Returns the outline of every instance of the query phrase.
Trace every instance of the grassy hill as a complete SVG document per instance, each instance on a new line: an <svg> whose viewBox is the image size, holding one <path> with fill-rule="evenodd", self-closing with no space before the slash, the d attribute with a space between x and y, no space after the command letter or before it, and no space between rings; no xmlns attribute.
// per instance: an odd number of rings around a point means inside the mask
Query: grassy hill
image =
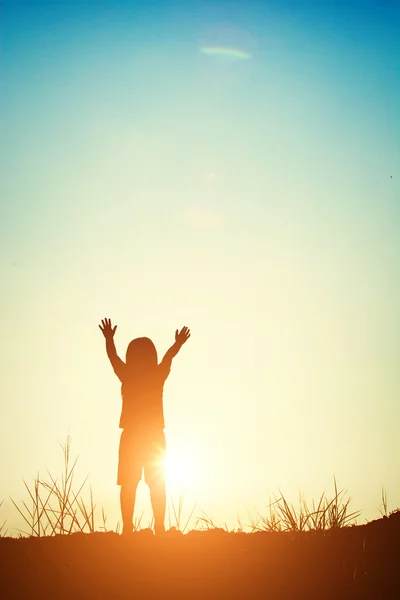
<svg viewBox="0 0 400 600"><path fill-rule="evenodd" d="M206 531L191 531L185 535L173 529L160 538L147 529L123 537L113 532L78 533L43 537L16 538L0 537L1 573L1 596L6 599L28 598L66 600L76 599L181 598L212 598L337 599L355 598L359 599L388 600L400 598L400 511L366 524L322 531L232 533L217 528Z"/></svg>

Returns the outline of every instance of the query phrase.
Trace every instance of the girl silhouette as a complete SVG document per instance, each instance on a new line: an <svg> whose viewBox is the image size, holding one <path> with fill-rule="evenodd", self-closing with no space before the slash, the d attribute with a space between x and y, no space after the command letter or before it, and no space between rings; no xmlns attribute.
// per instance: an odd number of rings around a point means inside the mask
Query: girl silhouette
<svg viewBox="0 0 400 600"><path fill-rule="evenodd" d="M169 374L172 360L190 336L190 330L186 327L175 331L175 342L169 349L159 365L156 348L148 337L137 338L131 341L127 349L125 363L118 357L114 342L114 336L117 326L113 327L110 319L104 318L99 326L105 338L107 354L115 373L121 382L122 408L119 426L122 430L119 448L118 477L117 483L121 486L120 495L121 510L123 525L123 533L130 533L133 529L133 518L137 484L141 478L143 468L145 480L149 487L156 534L164 532L165 509L166 505L165 476L163 464L166 448L164 429L163 398L163 389L165 381Z"/></svg>

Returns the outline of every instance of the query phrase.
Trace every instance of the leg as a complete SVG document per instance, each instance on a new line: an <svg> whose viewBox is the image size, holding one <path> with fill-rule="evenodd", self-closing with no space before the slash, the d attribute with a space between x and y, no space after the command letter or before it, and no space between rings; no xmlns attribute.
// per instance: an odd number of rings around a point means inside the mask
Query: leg
<svg viewBox="0 0 400 600"><path fill-rule="evenodd" d="M120 497L121 512L123 524L123 533L131 533L133 529L133 518L135 501L136 493L136 485L130 484L132 483L121 484Z"/></svg>
<svg viewBox="0 0 400 600"><path fill-rule="evenodd" d="M145 479L150 491L150 496L154 517L154 522L155 534L165 532L166 491L164 461L166 449L166 445L164 431L154 437L151 443L148 458L145 465Z"/></svg>
<svg viewBox="0 0 400 600"><path fill-rule="evenodd" d="M124 430L121 435L119 450L118 475L117 483L121 486L120 495L120 502L123 525L123 533L131 533L133 529L133 518L137 484L141 477L141 473L142 469L138 452L136 445L136 436L129 431Z"/></svg>
<svg viewBox="0 0 400 600"><path fill-rule="evenodd" d="M151 501L154 517L154 525L156 534L165 532L165 521L166 501L166 497L165 480L161 482L152 480L154 481L148 482L150 490L150 495Z"/></svg>

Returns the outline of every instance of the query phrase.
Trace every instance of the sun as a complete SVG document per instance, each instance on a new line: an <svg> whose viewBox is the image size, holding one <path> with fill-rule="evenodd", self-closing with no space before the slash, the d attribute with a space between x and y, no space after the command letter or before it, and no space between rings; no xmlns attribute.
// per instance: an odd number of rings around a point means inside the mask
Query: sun
<svg viewBox="0 0 400 600"><path fill-rule="evenodd" d="M189 491L194 487L199 480L201 475L201 471L199 461L192 453L187 451L181 452L172 449L167 451L164 463L167 487L170 493L179 493Z"/></svg>

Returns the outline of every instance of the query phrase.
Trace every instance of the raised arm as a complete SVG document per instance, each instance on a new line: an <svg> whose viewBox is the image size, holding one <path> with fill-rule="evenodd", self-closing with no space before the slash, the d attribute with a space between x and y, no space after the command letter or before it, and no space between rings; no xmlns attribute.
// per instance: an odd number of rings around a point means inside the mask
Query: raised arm
<svg viewBox="0 0 400 600"><path fill-rule="evenodd" d="M166 353L162 361L162 365L168 370L170 369L172 360L176 355L179 351L183 344L188 340L190 336L190 332L189 328L185 326L180 331L176 330L175 335L175 342L169 349Z"/></svg>
<svg viewBox="0 0 400 600"><path fill-rule="evenodd" d="M110 361L115 373L122 382L125 367L125 363L118 357L114 341L114 334L118 326L112 327L110 319L105 318L101 322L100 328L105 338L106 342L106 349L107 355Z"/></svg>

